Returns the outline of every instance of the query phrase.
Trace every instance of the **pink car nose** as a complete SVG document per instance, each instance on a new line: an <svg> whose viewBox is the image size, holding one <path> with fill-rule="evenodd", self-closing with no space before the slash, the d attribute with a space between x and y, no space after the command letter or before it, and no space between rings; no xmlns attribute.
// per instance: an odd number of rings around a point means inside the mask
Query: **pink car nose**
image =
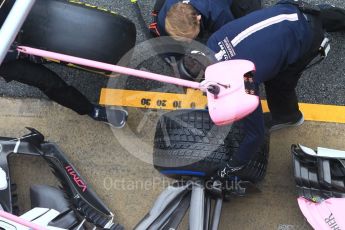
<svg viewBox="0 0 345 230"><path fill-rule="evenodd" d="M314 229L318 230L345 229L345 220L344 216L345 206L345 198L331 198L321 202L322 203L316 203L306 199L301 196L298 200L299 206L303 214L309 223Z"/></svg>

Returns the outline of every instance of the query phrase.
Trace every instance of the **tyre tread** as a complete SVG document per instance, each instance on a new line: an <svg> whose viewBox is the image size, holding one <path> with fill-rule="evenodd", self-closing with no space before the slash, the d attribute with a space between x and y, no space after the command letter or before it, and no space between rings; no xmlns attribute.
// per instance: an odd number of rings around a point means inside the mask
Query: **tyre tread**
<svg viewBox="0 0 345 230"><path fill-rule="evenodd" d="M207 175L211 175L218 168L220 163L229 159L232 154L237 151L244 136L243 125L241 121L233 123L232 127L216 126L211 120L206 110L179 110L167 113L162 116L159 121L156 130L154 142L154 150L153 159L155 168L160 171L165 170L188 170L205 172ZM269 145L269 135L266 131L265 141L258 152L245 168L244 172L243 179L249 180L253 182L257 182L263 179L267 169Z"/></svg>

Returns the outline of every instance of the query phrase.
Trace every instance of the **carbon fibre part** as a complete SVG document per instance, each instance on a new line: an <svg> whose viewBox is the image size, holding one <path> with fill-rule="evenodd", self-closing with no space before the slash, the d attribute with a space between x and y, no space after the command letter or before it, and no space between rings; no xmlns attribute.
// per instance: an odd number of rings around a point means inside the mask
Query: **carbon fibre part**
<svg viewBox="0 0 345 230"><path fill-rule="evenodd" d="M293 161L294 173L296 183L297 191L299 195L313 200L318 199L325 199L333 197L341 198L345 198L345 177L344 166L337 159L325 158L311 156L305 153L296 145L292 145L291 149Z"/></svg>
<svg viewBox="0 0 345 230"><path fill-rule="evenodd" d="M37 130L30 128L31 133L26 135L21 138L16 138L0 137L0 167L7 173L5 174L10 175L10 170L8 164L8 157L12 154L41 156L50 164L53 169L53 173L60 179L63 188L71 202L74 209L78 214L93 224L104 229L122 230L124 228L114 221L114 217L108 208L80 175L76 169L68 160L64 153L53 143L43 142L44 138ZM13 205L11 178L8 176L8 188L4 190L0 190L0 204L4 211L12 213L14 209Z"/></svg>

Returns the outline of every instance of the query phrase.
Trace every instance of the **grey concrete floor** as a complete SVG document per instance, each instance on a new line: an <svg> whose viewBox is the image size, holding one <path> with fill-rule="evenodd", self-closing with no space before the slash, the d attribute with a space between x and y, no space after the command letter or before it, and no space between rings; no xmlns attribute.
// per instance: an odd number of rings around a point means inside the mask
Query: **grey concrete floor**
<svg viewBox="0 0 345 230"><path fill-rule="evenodd" d="M24 127L34 127L46 135L46 139L57 143L99 195L116 215L119 222L123 224L127 229L131 229L146 213L159 193L171 182L157 173L151 165L138 159L136 153L131 152L128 146L137 145L131 138L118 138L128 135L128 129L134 129L130 123L125 129L112 131L107 125L93 121L87 117L80 116L54 103L45 100L29 99L13 99L1 98L0 103L0 117L1 123L0 136L17 137L25 133ZM297 204L290 152L291 144L301 143L312 148L319 146L341 149L345 149L344 141L345 137L344 129L345 125L330 123L305 122L301 127L283 130L272 134L269 166L266 178L260 185L262 192L258 194L251 194L245 197L234 199L224 205L221 222L220 229L247 229L251 230L260 229L305 229L309 228L298 208ZM53 185L57 184L47 165L39 158L14 156L11 160L11 165L13 169L13 179L18 185L19 200L21 211L28 210L30 202L28 195L29 185L40 183ZM146 130L154 130L154 118L150 118L148 123L141 128L145 131L145 139L151 140L153 133ZM140 113L134 114L134 120L142 119ZM187 229L186 220L180 229ZM140 147L135 146L139 152Z"/></svg>
<svg viewBox="0 0 345 230"><path fill-rule="evenodd" d="M157 173L149 162L150 146L157 114L148 115L139 110L134 109L130 110L131 117L127 128L123 130L112 130L106 125L93 121L87 117L79 116L73 112L49 101L34 99L22 99L26 97L35 98L44 97L38 90L16 83L6 83L0 80L0 103L0 136L16 137L25 133L24 126L34 127L44 133L48 139L58 144L100 196L116 214L119 222L125 225L126 229L131 229L146 213L159 193L166 187L169 181ZM274 133L271 138L270 162L266 179L261 185L262 193L239 198L225 204L220 229L278 229L282 230L301 229L309 229L297 207L290 153L290 144L299 143L312 147L322 146L344 150L345 125L329 123L306 122L303 126ZM345 105L345 96L344 33L331 34L333 48L328 59L304 73L303 77L299 84L299 97L302 102ZM37 158L21 157L14 157L11 161L14 171L14 179L18 186L20 206L23 212L29 208L28 188L30 184L39 183L57 184L48 167L43 161ZM100 89L107 85L107 79L91 74L55 65L51 67L69 83L81 90L91 100L97 103ZM139 20L129 0L84 0L87 2L119 12L137 23ZM150 13L154 0L138 1L148 23ZM166 64L154 59L150 65L155 72L166 72ZM345 7L345 1L341 0L320 1L312 0L310 2L325 2ZM140 28L137 35L138 43L145 39ZM142 89L142 82L138 81L137 88ZM276 2L267 0L266 5ZM153 88L157 86L150 85L144 87ZM181 229L187 229L185 222ZM133 135L139 140L134 142ZM136 148L138 152L132 153Z"/></svg>

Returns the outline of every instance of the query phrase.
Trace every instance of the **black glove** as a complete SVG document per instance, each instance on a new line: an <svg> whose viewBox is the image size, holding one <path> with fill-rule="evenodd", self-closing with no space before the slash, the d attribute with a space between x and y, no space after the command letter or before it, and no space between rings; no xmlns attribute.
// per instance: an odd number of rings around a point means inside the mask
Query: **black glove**
<svg viewBox="0 0 345 230"><path fill-rule="evenodd" d="M42 57L22 53L17 50L17 46L20 44L16 42L13 42L11 46L7 53L4 63L7 62L13 61L19 59L24 60L28 60L33 63L40 64L45 64L50 62Z"/></svg>
<svg viewBox="0 0 345 230"><path fill-rule="evenodd" d="M215 63L215 60L213 60L213 57L206 52L206 53L196 50L189 50L184 57L180 60L178 64L178 68L182 78L188 80L190 80L200 82L204 79L205 69L206 71L207 66L211 65Z"/></svg>
<svg viewBox="0 0 345 230"><path fill-rule="evenodd" d="M16 45L14 44L12 44L7 53L3 62L4 63L14 61L17 59L18 59L19 55L19 53L16 49Z"/></svg>

